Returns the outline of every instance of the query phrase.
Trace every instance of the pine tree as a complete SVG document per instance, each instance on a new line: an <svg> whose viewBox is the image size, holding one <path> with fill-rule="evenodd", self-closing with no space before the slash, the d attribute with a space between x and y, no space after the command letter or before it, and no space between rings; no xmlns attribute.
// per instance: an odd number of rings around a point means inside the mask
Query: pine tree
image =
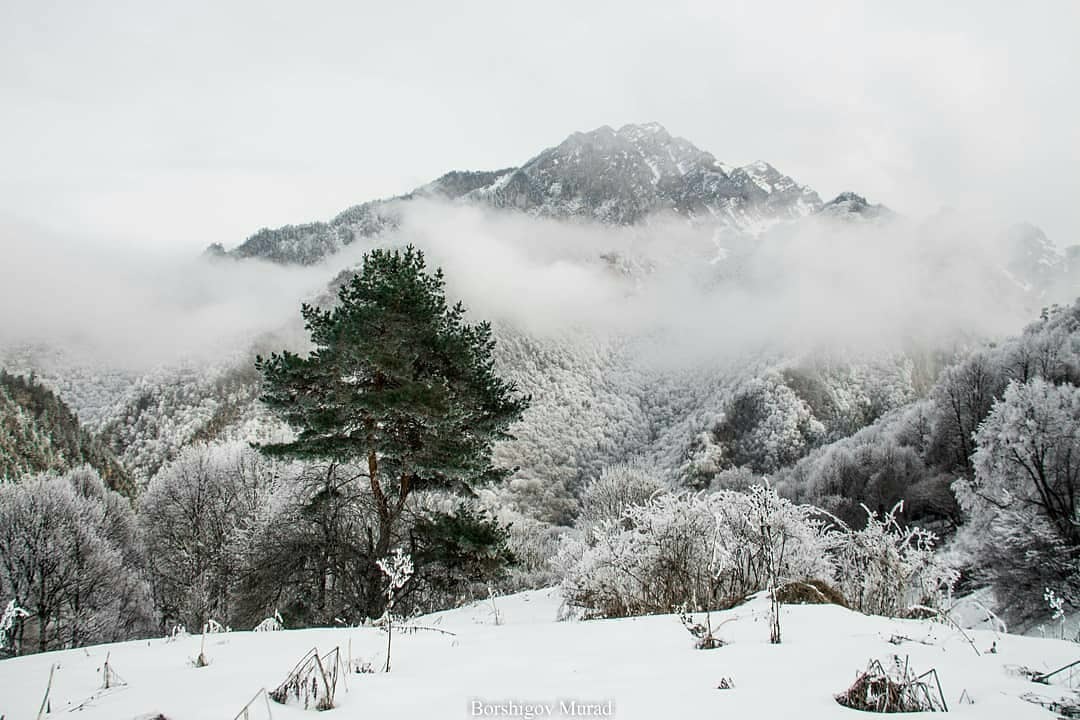
<svg viewBox="0 0 1080 720"><path fill-rule="evenodd" d="M515 385L496 376L492 356L494 344L489 323L466 324L463 304L447 305L442 270L428 273L423 253L410 246L404 250L374 250L363 257L362 268L338 291L339 304L329 310L305 304L301 310L315 347L306 358L287 351L255 360L264 381L263 402L297 431L294 441L263 446L269 455L306 460L325 460L334 465L361 464L377 518L377 535L369 538L369 555L374 561L388 556L406 500L413 491L440 487L459 490L506 476L491 464L492 443L508 436L508 426L519 418L531 400L519 394ZM377 568L371 568L373 582L379 582ZM373 605L368 612L376 615L382 608Z"/></svg>

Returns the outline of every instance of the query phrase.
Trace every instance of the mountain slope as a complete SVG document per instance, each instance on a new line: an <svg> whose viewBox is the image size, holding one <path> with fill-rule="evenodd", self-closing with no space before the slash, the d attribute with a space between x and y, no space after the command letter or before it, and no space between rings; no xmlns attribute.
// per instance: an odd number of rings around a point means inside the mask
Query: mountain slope
<svg viewBox="0 0 1080 720"><path fill-rule="evenodd" d="M730 168L682 138L673 137L657 122L643 125L627 125L616 131L606 126L587 133L575 133L559 145L546 150L519 168L502 171L491 181L461 194L457 176L445 176L419 190L417 194L443 196L554 218L585 218L611 224L635 224L659 212L673 212L687 217L714 219L743 231L784 219L793 219L811 213L822 206L817 194L762 162L740 168Z"/></svg>
<svg viewBox="0 0 1080 720"><path fill-rule="evenodd" d="M619 225L637 224L659 213L672 213L697 222L712 223L741 232L757 233L776 223L812 214L823 206L817 194L763 161L735 169L724 164L686 140L672 136L656 122L643 125L625 125L617 131L605 126L586 133L576 133L518 167L492 171L453 171L403 197L363 203L347 210L330 221L261 230L227 253L217 245L210 252L239 258L258 257L281 263L312 264L359 239L393 230L400 221L400 204L423 197L457 201L558 219L584 219Z"/></svg>
<svg viewBox="0 0 1080 720"><path fill-rule="evenodd" d="M0 480L35 472L64 471L86 464L96 469L110 488L133 496L133 487L127 473L105 444L82 427L77 417L60 398L32 377L26 378L0 370Z"/></svg>

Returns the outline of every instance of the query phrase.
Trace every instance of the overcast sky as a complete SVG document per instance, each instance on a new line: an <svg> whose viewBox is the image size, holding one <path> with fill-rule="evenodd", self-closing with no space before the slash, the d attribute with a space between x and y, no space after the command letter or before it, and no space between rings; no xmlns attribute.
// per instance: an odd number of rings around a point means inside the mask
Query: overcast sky
<svg viewBox="0 0 1080 720"><path fill-rule="evenodd" d="M367 2L173 2L68 2L0 0L0 229L9 245L57 234L73 239L197 251L212 241L234 246L259 227L328 218L353 203L404 192L450 169L485 169L519 164L574 131L655 120L731 165L764 159L828 197L848 188L916 217L950 206L1041 225L1059 246L1080 242L1080 2L770 2L557 2Z"/></svg>

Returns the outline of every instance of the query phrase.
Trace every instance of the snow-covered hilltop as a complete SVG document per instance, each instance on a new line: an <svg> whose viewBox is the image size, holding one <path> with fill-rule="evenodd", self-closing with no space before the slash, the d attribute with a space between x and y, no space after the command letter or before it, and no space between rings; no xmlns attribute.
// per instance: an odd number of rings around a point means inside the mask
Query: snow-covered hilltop
<svg viewBox="0 0 1080 720"><path fill-rule="evenodd" d="M658 122L574 133L558 145L543 151L519 167L490 171L453 171L403 197L367 202L342 212L331 221L261 230L228 254L237 257L259 257L283 263L311 264L361 238L373 236L398 226L401 203L420 198L435 198L515 211L556 219L585 219L619 225L637 224L656 214L670 213L746 233L757 233L777 223L804 217L820 210L823 204L817 193L762 161L742 167L729 167L685 139L673 136ZM215 246L211 252L225 253L223 248Z"/></svg>
<svg viewBox="0 0 1080 720"><path fill-rule="evenodd" d="M830 604L783 607L784 643L768 644L768 601L762 597L713 616L726 646L698 651L675 615L581 622L557 622L561 601L557 589L521 593L418 619L411 624L435 629L400 635L394 639L392 673L348 673L338 678L331 717L460 718L480 717L529 718L611 717L619 720L708 717L821 720L856 716L834 700L874 658L887 666L895 655L917 673L936 670L950 714L982 720L1035 720L1052 716L1024 695L1049 703L1069 695L1059 675L1048 686L1031 682L1021 671L1049 672L1075 659L1075 645L1068 642L1021 637L985 630L964 632L942 623L866 616ZM22 657L0 663L0 713L12 718L35 717L53 666L50 718L72 710L86 720L232 718L255 696L246 717L254 720L314 717L299 704L279 705L256 694L262 688L273 691L303 654L315 646L322 654L339 647L346 665L378 667L386 636L376 628L328 628L271 632L232 632L205 636L206 667L196 668L190 661L200 653L199 636L136 641ZM105 660L113 672L110 689L102 688Z"/></svg>

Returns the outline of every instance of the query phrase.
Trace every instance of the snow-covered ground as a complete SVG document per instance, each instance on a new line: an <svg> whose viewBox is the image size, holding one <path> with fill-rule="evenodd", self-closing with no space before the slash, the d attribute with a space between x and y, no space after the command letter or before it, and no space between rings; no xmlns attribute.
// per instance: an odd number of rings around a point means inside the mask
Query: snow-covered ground
<svg viewBox="0 0 1080 720"><path fill-rule="evenodd" d="M782 618L783 643L769 645L768 604L762 597L712 617L727 645L713 650L694 650L693 640L674 615L599 621L557 621L563 610L559 591L551 588L495 599L499 623L489 602L419 618L413 624L441 628L455 635L424 631L394 636L391 674L349 674L328 717L414 719L489 717L566 717L572 701L582 710L594 707L617 718L802 718L860 718L834 701L833 695L847 688L870 658L906 657L918 673L936 667L950 711L960 717L1009 720L1053 717L1048 712L1019 698L1027 692L1055 698L1068 692L1064 685L1039 686L1009 670L1012 665L1048 671L1080 658L1080 645L1055 640L1005 635L982 629L969 633L980 656L960 632L944 624L865 616L834 606L784 606ZM211 664L199 669L190 662L199 652L200 638L155 639L21 657L0 662L0 714L10 720L35 719L52 665L56 665L49 718L73 712L85 720L125 720L163 717L173 720L232 719L260 688L274 689L313 645L324 653L335 647L381 665L386 639L381 630L337 628L260 633L234 632L207 636L205 653ZM102 692L100 670L106 656L126 685ZM313 717L314 710L270 704L273 719ZM267 704L261 700L250 711L251 720L267 717ZM717 689L724 677L733 680L733 689ZM898 645L889 642L894 635L909 638ZM958 702L963 694L975 704Z"/></svg>

